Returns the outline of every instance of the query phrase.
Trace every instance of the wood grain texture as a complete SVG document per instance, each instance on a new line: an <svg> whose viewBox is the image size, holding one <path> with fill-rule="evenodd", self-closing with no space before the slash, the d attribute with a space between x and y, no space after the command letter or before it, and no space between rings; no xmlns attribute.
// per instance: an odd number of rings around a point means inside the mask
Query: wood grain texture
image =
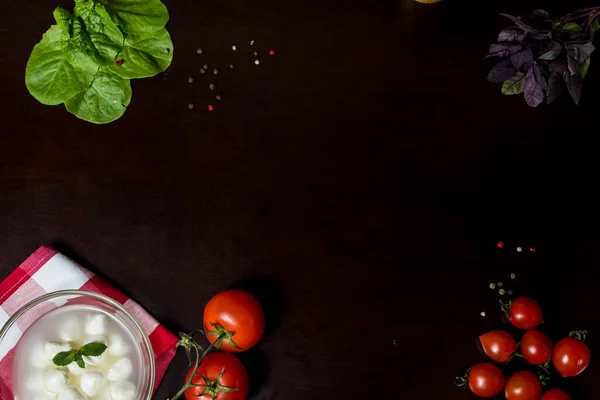
<svg viewBox="0 0 600 400"><path fill-rule="evenodd" d="M165 75L133 82L133 100L124 117L114 124L96 127L78 120L59 107L41 106L26 91L23 74L29 53L51 22L55 5L70 6L70 1L1 1L0 6L1 135L0 152L0 279L42 244L52 244L116 284L175 331L201 327L204 303L220 289L239 286L254 292L266 308L269 328L259 347L242 357L252 379L252 399L472 399L473 395L452 386L452 378L482 358L475 339L488 329L502 326L497 296L487 286L515 274L514 291L537 297L547 314L545 330L555 339L575 328L588 329L592 354L599 345L600 322L595 305L600 303L598 211L597 98L600 70L592 63L579 108L566 100L531 110L520 96L502 97L499 85L486 83L486 50L504 24L498 12L518 14L542 5L557 15L577 7L563 2L446 1L430 6L406 0L369 2L348 0L167 1L171 17L169 28L175 44L174 63ZM600 399L600 365L593 358L588 371L573 380L553 382L568 389L574 399ZM156 398L163 399L174 392L182 379L185 362L178 357ZM200 69L205 62L222 70L215 82L223 100L216 102ZM249 42L254 39L262 63L256 68ZM514 251L517 245L537 247L536 254ZM495 249L497 239L507 242L504 251ZM217 107L211 114L205 108L210 102ZM191 100L198 106L191 112L186 107Z"/></svg>

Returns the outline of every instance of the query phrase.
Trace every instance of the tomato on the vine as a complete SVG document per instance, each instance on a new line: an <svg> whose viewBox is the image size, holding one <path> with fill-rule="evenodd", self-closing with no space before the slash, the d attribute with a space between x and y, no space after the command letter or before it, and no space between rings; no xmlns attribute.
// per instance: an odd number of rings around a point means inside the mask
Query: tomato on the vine
<svg viewBox="0 0 600 400"><path fill-rule="evenodd" d="M534 365L538 365L543 364L549 361L552 355L552 342L544 333L534 330L529 330L522 338L520 344L520 352L528 362Z"/></svg>
<svg viewBox="0 0 600 400"><path fill-rule="evenodd" d="M516 340L507 332L500 330L493 330L484 334L479 337L483 350L488 357L494 361L500 363L509 361L514 353L516 352Z"/></svg>
<svg viewBox="0 0 600 400"><path fill-rule="evenodd" d="M564 391L560 389L551 389L543 394L540 400L571 400L571 397Z"/></svg>
<svg viewBox="0 0 600 400"><path fill-rule="evenodd" d="M250 294L241 290L226 290L213 297L207 304L204 311L204 329L208 340L221 350L231 352L239 352L247 350L254 346L262 337L265 326L265 320L263 311L258 301Z"/></svg>
<svg viewBox="0 0 600 400"><path fill-rule="evenodd" d="M590 358L590 348L584 343L586 331L577 331L570 334L568 338L563 338L556 343L552 356L552 361L557 371L564 377L572 377L577 375L584 371L589 364Z"/></svg>
<svg viewBox="0 0 600 400"><path fill-rule="evenodd" d="M202 385L200 386L193 386L185 391L185 400L245 400L247 396L249 381L247 371L239 359L233 355L228 353L217 352L209 354L204 358L191 382L194 385ZM195 367L191 367L184 382L188 382Z"/></svg>
<svg viewBox="0 0 600 400"><path fill-rule="evenodd" d="M468 370L467 374L463 377L458 378L461 382L458 386L463 386L468 383L470 390L476 395L480 397L491 397L496 395L501 392L505 382L504 376L501 370L491 363L478 363Z"/></svg>
<svg viewBox="0 0 600 400"><path fill-rule="evenodd" d="M505 396L507 400L538 400L542 392L542 386L538 378L533 373L526 371L519 371L510 376L506 383L505 392Z"/></svg>
<svg viewBox="0 0 600 400"><path fill-rule="evenodd" d="M543 322L543 317L541 308L535 300L525 297L519 297L505 304L502 302L502 308L511 324L520 329L527 329L525 330L533 329Z"/></svg>

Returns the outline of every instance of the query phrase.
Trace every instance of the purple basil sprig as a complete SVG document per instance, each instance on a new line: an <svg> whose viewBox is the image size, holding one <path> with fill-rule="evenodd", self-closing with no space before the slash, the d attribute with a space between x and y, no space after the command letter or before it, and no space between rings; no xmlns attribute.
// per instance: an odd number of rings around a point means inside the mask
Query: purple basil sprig
<svg viewBox="0 0 600 400"><path fill-rule="evenodd" d="M545 10L535 10L528 14L518 17L505 14L500 14L515 23L501 31L495 44L491 44L488 57L500 58L486 77L489 82L502 83L502 93L506 95L524 94L525 102L532 107L536 107L545 100L549 104L567 90L576 104L581 100L582 82L587 74L590 63L590 58L595 48L592 42L595 30L600 29L600 6L575 11L557 20L552 20Z"/></svg>

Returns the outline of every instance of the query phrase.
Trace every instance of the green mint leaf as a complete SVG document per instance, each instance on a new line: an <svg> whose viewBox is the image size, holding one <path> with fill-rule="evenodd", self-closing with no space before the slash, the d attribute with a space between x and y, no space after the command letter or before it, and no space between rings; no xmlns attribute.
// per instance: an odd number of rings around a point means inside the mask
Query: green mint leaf
<svg viewBox="0 0 600 400"><path fill-rule="evenodd" d="M76 360L78 353L76 350L70 350L72 351L62 352L58 353L54 358L53 356L53 363L58 366L66 366Z"/></svg>
<svg viewBox="0 0 600 400"><path fill-rule="evenodd" d="M75 361L80 368L85 368L85 363L83 359L81 354L79 353L78 353L75 359Z"/></svg>
<svg viewBox="0 0 600 400"><path fill-rule="evenodd" d="M80 348L79 352L81 355L88 356L100 356L105 351L107 347L105 344L97 342L92 342L87 344L86 344Z"/></svg>

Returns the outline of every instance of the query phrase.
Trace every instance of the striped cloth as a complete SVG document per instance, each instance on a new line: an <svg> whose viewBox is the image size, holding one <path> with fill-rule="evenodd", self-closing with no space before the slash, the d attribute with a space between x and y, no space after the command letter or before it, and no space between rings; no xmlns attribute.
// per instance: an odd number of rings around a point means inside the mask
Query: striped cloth
<svg viewBox="0 0 600 400"><path fill-rule="evenodd" d="M156 368L156 378L154 390L156 390L175 354L175 348L178 338L158 322L138 304L110 285L102 279L86 269L80 266L51 247L42 246L28 258L0 284L0 326L4 325L10 316L25 304L43 294L60 290L77 289L104 294L118 301L135 316L148 334L155 354ZM19 337L19 332L11 328L12 333L0 343L0 400L13 400L11 376L11 368L14 349ZM16 326L23 332L32 321L24 321Z"/></svg>

